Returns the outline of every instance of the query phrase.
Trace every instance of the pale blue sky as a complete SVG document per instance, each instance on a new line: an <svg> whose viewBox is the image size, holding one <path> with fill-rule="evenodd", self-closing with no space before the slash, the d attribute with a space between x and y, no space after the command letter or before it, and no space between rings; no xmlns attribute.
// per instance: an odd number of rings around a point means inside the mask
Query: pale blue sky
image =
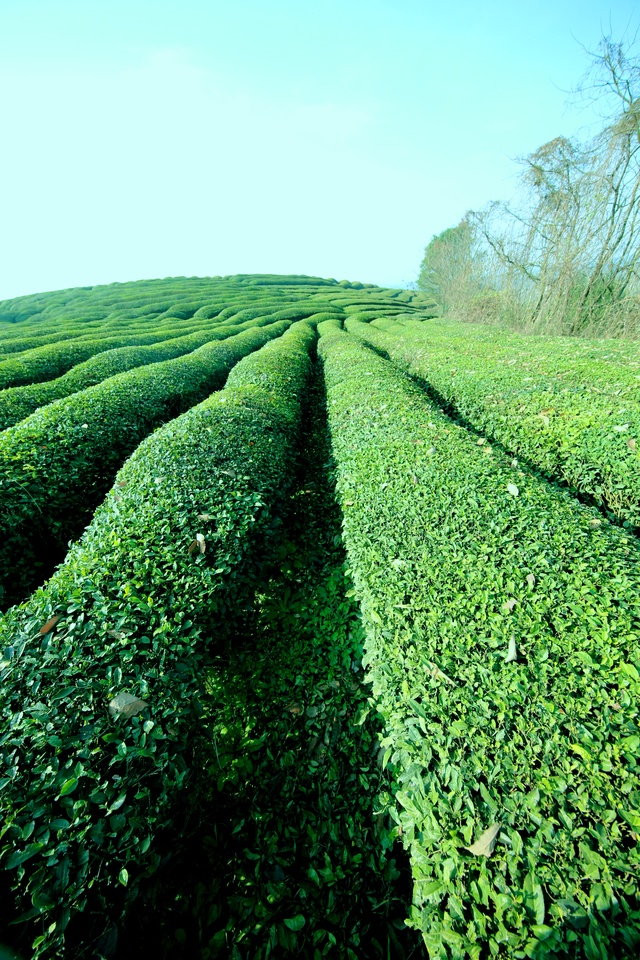
<svg viewBox="0 0 640 960"><path fill-rule="evenodd" d="M572 134L590 117L566 106L567 94L587 65L580 44L593 48L610 24L616 37L638 21L636 0L541 0L517 3L504 0L232 0L0 0L0 298L69 286L176 275L211 275L244 272L302 273L398 286L416 279L424 247L434 233L456 223L466 210L509 195L516 185L514 159L561 133Z"/></svg>

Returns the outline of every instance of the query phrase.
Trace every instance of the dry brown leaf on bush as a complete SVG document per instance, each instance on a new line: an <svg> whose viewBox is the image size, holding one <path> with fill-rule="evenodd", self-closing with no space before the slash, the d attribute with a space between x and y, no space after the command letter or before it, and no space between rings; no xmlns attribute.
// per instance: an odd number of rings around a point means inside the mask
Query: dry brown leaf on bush
<svg viewBox="0 0 640 960"><path fill-rule="evenodd" d="M121 692L114 697L109 703L108 707L109 711L112 716L121 716L125 718L131 718L143 710L148 704L144 701L126 692Z"/></svg>
<svg viewBox="0 0 640 960"><path fill-rule="evenodd" d="M57 615L53 615L40 629L39 634L43 636L50 632L59 620L61 618Z"/></svg>
<svg viewBox="0 0 640 960"><path fill-rule="evenodd" d="M481 856L490 857L494 850L496 839L500 830L500 824L494 824L487 829L471 846L464 848L474 855Z"/></svg>

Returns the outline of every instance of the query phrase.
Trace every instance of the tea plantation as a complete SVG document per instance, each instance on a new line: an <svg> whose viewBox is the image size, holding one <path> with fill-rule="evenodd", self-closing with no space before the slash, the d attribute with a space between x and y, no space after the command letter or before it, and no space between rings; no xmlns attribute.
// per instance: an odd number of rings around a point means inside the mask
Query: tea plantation
<svg viewBox="0 0 640 960"><path fill-rule="evenodd" d="M423 294L301 276L243 275L211 278L172 278L40 294L0 303L0 957L353 958L630 958L640 956L640 728L637 717L640 688L640 352L634 343L518 336L478 325L443 322Z"/></svg>

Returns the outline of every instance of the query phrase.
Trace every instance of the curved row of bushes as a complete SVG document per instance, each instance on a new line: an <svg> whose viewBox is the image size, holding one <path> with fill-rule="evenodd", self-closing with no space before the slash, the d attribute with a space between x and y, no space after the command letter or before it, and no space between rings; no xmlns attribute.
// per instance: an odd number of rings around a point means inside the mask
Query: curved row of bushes
<svg viewBox="0 0 640 960"><path fill-rule="evenodd" d="M367 635L365 661L376 707L385 721L384 758L396 777L394 816L411 856L414 881L412 924L420 929L431 958L527 957L632 958L640 951L639 849L640 785L638 698L640 691L640 553L637 540L561 490L524 471L443 415L418 386L351 335L321 326L320 350L327 384L329 420L346 549Z"/></svg>
<svg viewBox="0 0 640 960"><path fill-rule="evenodd" d="M225 340L208 343L188 355L126 372L42 408L25 420L0 434L0 499L3 505L0 523L0 604L3 609L23 599L42 580L41 569L52 552L63 555L67 542L78 535L91 518L94 509L109 488L116 470L149 432L199 402L223 384L229 372L238 360L280 334L290 325L286 320L259 328L254 327Z"/></svg>
<svg viewBox="0 0 640 960"><path fill-rule="evenodd" d="M640 527L640 437L639 366L554 355L554 345L538 345L531 353L518 356L506 346L501 357L492 346L484 354L473 341L434 338L428 323L425 330L379 329L354 321L347 321L349 331L385 354L436 392L440 402L471 425L551 477L561 479L575 491L587 495L628 525Z"/></svg>
<svg viewBox="0 0 640 960"><path fill-rule="evenodd" d="M163 331L135 334L124 334L120 336L96 337L75 339L52 343L0 361L0 389L50 380L61 376L74 366L102 352L120 347L141 346L150 345L176 335L169 329Z"/></svg>
<svg viewBox="0 0 640 960"><path fill-rule="evenodd" d="M44 345L49 338L101 334L106 335L128 332L145 320L153 321L154 328L163 324L204 319L223 319L239 311L266 304L272 310L295 301L317 300L314 312L350 305L378 303L383 310L398 301L408 303L407 312L419 307L424 315L424 303L415 295L398 291L310 278L264 277L205 278L178 278L55 292L0 302L0 353L24 349L18 344L21 338L28 338L28 347Z"/></svg>
<svg viewBox="0 0 640 960"><path fill-rule="evenodd" d="M0 336L0 358L5 358L11 354L22 352L52 343L82 338L86 335L85 331L76 329L67 331L62 328L51 332L37 335L31 331L31 335L27 336L20 330L16 331L16 335L8 337L3 330Z"/></svg>
<svg viewBox="0 0 640 960"><path fill-rule="evenodd" d="M84 348L94 341L115 340L120 342L114 344L114 349L120 344L127 345L126 338L130 338L130 345L148 345L168 338L206 330L212 324L201 319L158 318L152 316L127 321L84 324L71 323L61 319L56 326L56 335L47 334L41 337L40 341L30 345L34 338L23 333L23 340L19 337L12 338L10 355L0 361L0 365L8 361L18 370L17 364L23 361L28 365L26 374L31 366L39 376L42 357L53 365L57 362L64 364L65 358L63 345L74 343ZM57 361L56 352L49 349L58 343L61 349L61 360ZM0 341L0 357L4 356L4 343ZM12 367L7 366L7 375ZM25 346L19 349L22 342Z"/></svg>
<svg viewBox="0 0 640 960"><path fill-rule="evenodd" d="M446 323L439 320L426 323L406 314L392 329L408 338L415 338L416 347L424 349L430 347L452 360L480 358L493 361L497 366L505 366L523 377L557 379L558 389L575 388L589 390L597 394L621 390L623 394L630 386L637 385L640 374L640 352L635 342L618 340L595 340L545 336L530 336L508 333L498 328L476 324ZM380 327L385 320L373 320L372 327Z"/></svg>
<svg viewBox="0 0 640 960"><path fill-rule="evenodd" d="M245 329L261 327L275 321L271 317L262 315L253 320L235 325L224 325L208 326L205 330L162 341L147 347L123 347L105 351L74 367L61 377L45 382L10 388L0 391L0 431L16 424L42 406L98 383L127 370L182 356L213 340L220 340L238 333Z"/></svg>
<svg viewBox="0 0 640 960"><path fill-rule="evenodd" d="M6 923L23 910L39 935L33 945L33 956L72 956L65 932L74 940L73 918L79 913L85 944L121 901L117 890L133 893L140 875L157 868L156 836L181 810L175 799L186 788L203 687L203 660L216 651L221 622L252 586L254 556L271 536L275 509L289 484L315 332L313 324L304 321L233 368L225 388L145 440L120 471L115 486L50 582L0 620L0 648L6 651L0 674L2 764L0 806L4 828L0 844L0 908Z"/></svg>

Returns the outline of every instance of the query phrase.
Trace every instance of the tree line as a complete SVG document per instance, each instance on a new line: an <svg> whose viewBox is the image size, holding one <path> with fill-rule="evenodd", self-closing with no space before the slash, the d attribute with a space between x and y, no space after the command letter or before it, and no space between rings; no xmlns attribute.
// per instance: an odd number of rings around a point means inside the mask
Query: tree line
<svg viewBox="0 0 640 960"><path fill-rule="evenodd" d="M596 51L589 54L589 66L576 92L595 102L602 119L598 131L585 138L558 136L522 159L516 202L494 201L481 211L468 211L458 225L445 230L429 242L421 265L418 286L437 300L444 314L472 320L504 322L529 331L585 335L640 336L640 61L636 38L618 41L604 35Z"/></svg>

